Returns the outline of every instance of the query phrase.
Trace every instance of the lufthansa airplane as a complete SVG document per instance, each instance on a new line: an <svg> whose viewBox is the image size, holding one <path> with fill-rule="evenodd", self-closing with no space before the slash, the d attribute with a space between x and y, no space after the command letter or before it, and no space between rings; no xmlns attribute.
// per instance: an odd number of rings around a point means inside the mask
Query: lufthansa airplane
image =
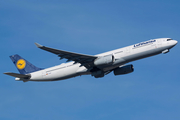
<svg viewBox="0 0 180 120"><path fill-rule="evenodd" d="M16 54L11 56L10 57L20 73L21 74L9 72L3 73L17 78L14 80L27 82L28 81L51 81L62 80L78 76L85 75L89 75L89 74L95 77L95 78L99 78L103 77L113 71L114 75L121 75L130 73L134 71L133 65L132 64L126 65L127 63L144 58L163 53L168 53L170 49L176 45L177 41L170 38L159 38L157 39L153 39L126 47L107 52L101 54L95 55L89 55L70 52L56 49L43 46L37 43L35 43L36 46L41 49L55 54L59 56L61 60L62 59L67 59L67 63L63 63L57 66L48 68L46 69L39 68L33 65L29 62L23 58Z"/></svg>

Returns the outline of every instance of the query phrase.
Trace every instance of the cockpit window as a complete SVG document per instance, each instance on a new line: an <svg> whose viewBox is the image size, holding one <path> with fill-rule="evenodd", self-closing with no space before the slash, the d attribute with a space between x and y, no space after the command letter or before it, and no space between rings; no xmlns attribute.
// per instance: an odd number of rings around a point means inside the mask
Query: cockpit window
<svg viewBox="0 0 180 120"><path fill-rule="evenodd" d="M167 39L167 41L173 40L171 39Z"/></svg>

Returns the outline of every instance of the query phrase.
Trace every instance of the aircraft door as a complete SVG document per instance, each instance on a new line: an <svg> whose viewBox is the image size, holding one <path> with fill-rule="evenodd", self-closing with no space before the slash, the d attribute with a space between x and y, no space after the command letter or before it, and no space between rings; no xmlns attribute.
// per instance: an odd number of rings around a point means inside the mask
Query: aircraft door
<svg viewBox="0 0 180 120"><path fill-rule="evenodd" d="M46 75L46 71L44 70L42 70L42 77L44 78Z"/></svg>
<svg viewBox="0 0 180 120"><path fill-rule="evenodd" d="M42 73L42 77L45 78L47 76L51 75L51 73L52 72L48 71L43 70Z"/></svg>
<svg viewBox="0 0 180 120"><path fill-rule="evenodd" d="M157 40L157 46L158 48L162 46L162 41L161 40Z"/></svg>
<svg viewBox="0 0 180 120"><path fill-rule="evenodd" d="M130 52L130 48L128 46L126 49L126 54L129 54Z"/></svg>

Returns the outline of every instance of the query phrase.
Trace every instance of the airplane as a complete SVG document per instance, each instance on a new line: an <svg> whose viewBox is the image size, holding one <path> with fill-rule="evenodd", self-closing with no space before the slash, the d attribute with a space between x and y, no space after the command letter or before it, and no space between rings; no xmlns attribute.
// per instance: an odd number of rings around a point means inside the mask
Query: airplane
<svg viewBox="0 0 180 120"><path fill-rule="evenodd" d="M45 69L36 67L26 60L20 56L16 54L11 56L10 57L12 61L15 65L20 73L16 73L9 72L3 73L17 78L14 80L26 82L29 81L53 81L62 80L78 76L85 75L90 75L96 78L101 78L108 74L112 72L116 75L122 75L126 74L131 73L135 70L132 64L125 65L128 63L137 60L156 55L163 53L163 54L168 53L170 49L174 47L174 46L179 42L170 38L160 38L156 39L153 39L143 42L138 43L133 45L118 49L99 54L95 55L89 55L71 52L56 49L40 45L41 44L35 43L37 47L41 49L52 53L57 55L59 56L61 61L61 59L67 59L67 63L63 63L59 65Z"/></svg>

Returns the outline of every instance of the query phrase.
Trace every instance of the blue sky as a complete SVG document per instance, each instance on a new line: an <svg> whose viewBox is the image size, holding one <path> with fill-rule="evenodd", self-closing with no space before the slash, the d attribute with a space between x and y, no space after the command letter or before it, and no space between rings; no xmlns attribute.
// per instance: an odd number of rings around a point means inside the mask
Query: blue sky
<svg viewBox="0 0 180 120"><path fill-rule="evenodd" d="M17 53L35 65L44 68L54 66L66 61L60 60L57 56L39 49L33 44L36 42L54 48L92 55L130 45L143 41L156 38L167 37L180 40L179 32L180 30L180 9L178 0L153 0L149 1L139 0L134 1L132 0L117 1L101 0L91 0L87 1L79 0L74 1L70 0L28 0L24 1L20 0L0 0L0 35L1 45L0 43L1 55L0 72L18 72L8 56L12 55ZM119 119L128 120L157 120L161 119L166 120L176 120L180 119L180 87L179 74L180 58L179 53L180 49L178 44L168 54L156 56L132 62L135 68L134 72L130 74L121 76L114 76L112 73L100 79L96 79L90 76L84 76L73 78L68 80L52 82L29 82L25 83L16 81L12 77L1 74L0 87L0 119L5 120L33 120L47 120L51 119L72 120L121 120Z"/></svg>

